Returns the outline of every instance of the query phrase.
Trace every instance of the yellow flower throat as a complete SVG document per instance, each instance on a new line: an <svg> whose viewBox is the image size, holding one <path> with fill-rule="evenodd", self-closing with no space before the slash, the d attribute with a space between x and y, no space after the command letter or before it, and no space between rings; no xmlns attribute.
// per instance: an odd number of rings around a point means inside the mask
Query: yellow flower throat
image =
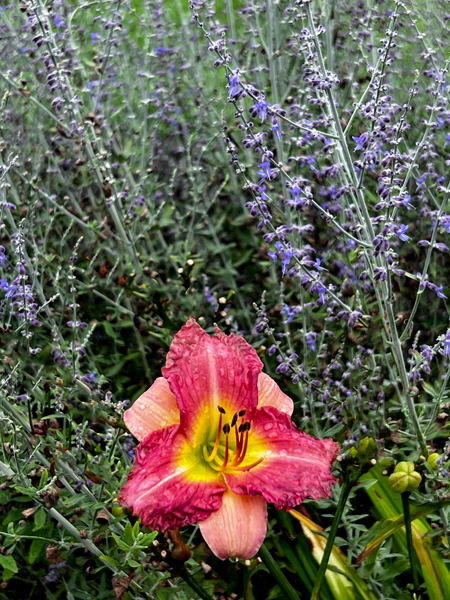
<svg viewBox="0 0 450 600"><path fill-rule="evenodd" d="M234 414L230 425L228 422L223 424L224 417L226 417L226 410L218 405L219 414L219 420L215 442L207 442L203 444L202 449L203 456L209 467L219 472L232 471L247 471L251 469L262 462L262 458L251 464L242 467L240 466L245 459L248 449L249 438L251 427L251 422L244 419L247 410L244 409ZM232 431L234 429L234 441L229 439Z"/></svg>

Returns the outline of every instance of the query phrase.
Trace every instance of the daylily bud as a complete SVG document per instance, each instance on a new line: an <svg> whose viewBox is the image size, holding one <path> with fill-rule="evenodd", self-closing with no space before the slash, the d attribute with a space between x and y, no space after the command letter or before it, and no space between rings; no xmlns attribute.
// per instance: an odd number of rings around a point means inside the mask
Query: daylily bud
<svg viewBox="0 0 450 600"><path fill-rule="evenodd" d="M393 491L397 493L410 492L418 488L421 482L421 475L415 471L415 467L413 462L402 461L397 464L394 471L388 479Z"/></svg>
<svg viewBox="0 0 450 600"><path fill-rule="evenodd" d="M118 517L124 514L124 511L122 507L118 505L114 505L111 510L113 516Z"/></svg>
<svg viewBox="0 0 450 600"><path fill-rule="evenodd" d="M366 464L370 462L376 455L378 449L374 438L370 437L366 437L360 441L359 445L351 448L349 454L349 458L357 461L361 466Z"/></svg>
<svg viewBox="0 0 450 600"><path fill-rule="evenodd" d="M360 477L362 473L367 471L376 464L376 457L378 449L374 438L370 437L366 437L360 441L358 445L351 448L343 463L345 469L347 469L351 479L355 481Z"/></svg>
<svg viewBox="0 0 450 600"><path fill-rule="evenodd" d="M378 449L374 438L370 437L365 437L360 443L358 449L358 457L361 462L369 462L376 454Z"/></svg>
<svg viewBox="0 0 450 600"><path fill-rule="evenodd" d="M118 517L124 514L124 510L123 509L120 505L117 500L117 498L114 498L113 501L111 509L111 513L116 517Z"/></svg>
<svg viewBox="0 0 450 600"><path fill-rule="evenodd" d="M439 459L440 455L437 453L433 453L427 458L427 462L433 470L437 471L439 467L437 464L437 460Z"/></svg>

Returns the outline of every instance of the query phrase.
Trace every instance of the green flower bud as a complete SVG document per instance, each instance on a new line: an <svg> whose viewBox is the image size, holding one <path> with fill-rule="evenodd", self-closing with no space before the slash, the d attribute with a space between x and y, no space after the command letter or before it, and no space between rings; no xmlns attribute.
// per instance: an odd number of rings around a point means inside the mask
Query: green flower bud
<svg viewBox="0 0 450 600"><path fill-rule="evenodd" d="M378 448L373 437L367 437L360 441L358 449L358 455L361 461L365 462L369 462L373 458L376 456Z"/></svg>
<svg viewBox="0 0 450 600"><path fill-rule="evenodd" d="M388 479L393 491L397 493L410 492L418 488L421 482L421 475L415 471L414 463L410 462L402 461L396 465L394 471Z"/></svg>
<svg viewBox="0 0 450 600"><path fill-rule="evenodd" d="M358 445L351 448L347 456L345 463L351 478L356 480L362 473L368 470L377 463L376 458L378 449L374 438L366 437L360 441Z"/></svg>
<svg viewBox="0 0 450 600"><path fill-rule="evenodd" d="M111 512L115 517L118 517L125 513L121 505L118 503L117 498L114 498L113 501L112 505Z"/></svg>
<svg viewBox="0 0 450 600"><path fill-rule="evenodd" d="M357 447L352 447L349 452L349 457L353 460L358 460L362 464L366 463L376 456L377 452L377 447L376 443L374 439L370 437L365 437L367 438L362 439Z"/></svg>
<svg viewBox="0 0 450 600"><path fill-rule="evenodd" d="M427 462L433 470L437 471L439 467L438 466L436 463L437 459L441 456L437 453L432 453L434 454L429 455L427 459Z"/></svg>

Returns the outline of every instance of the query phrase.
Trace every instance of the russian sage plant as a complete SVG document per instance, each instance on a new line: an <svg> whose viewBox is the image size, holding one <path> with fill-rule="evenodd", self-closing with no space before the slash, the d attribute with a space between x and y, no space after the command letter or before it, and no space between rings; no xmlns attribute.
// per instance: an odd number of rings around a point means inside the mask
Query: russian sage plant
<svg viewBox="0 0 450 600"><path fill-rule="evenodd" d="M414 597L445 598L450 582L448 569L450 440L448 392L450 345L448 298L450 120L448 68L449 16L436 0L286 1L202 0L159 2L24 0L0 8L0 474L0 599L43 598L328 598L406 599ZM264 369L294 402L293 420L303 432L340 445L330 499L308 500L289 512L270 507L266 540L256 558L221 562L206 546L196 524L163 533L151 532L117 500L140 449L122 416L161 374L171 342L191 316L210 335L216 327L245 338L264 363Z"/></svg>

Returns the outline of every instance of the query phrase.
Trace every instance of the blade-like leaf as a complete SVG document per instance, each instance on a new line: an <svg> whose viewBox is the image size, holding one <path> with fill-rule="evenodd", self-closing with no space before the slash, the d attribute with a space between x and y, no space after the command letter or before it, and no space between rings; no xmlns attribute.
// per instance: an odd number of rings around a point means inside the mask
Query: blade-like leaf
<svg viewBox="0 0 450 600"><path fill-rule="evenodd" d="M376 596L369 590L365 581L356 573L354 569L348 567L348 559L339 547L333 546L328 567L326 573L326 577L335 600L375 600ZM300 521L302 528L312 547L312 553L317 562L320 564L326 544L327 540L323 529L301 513L291 509L290 514Z"/></svg>
<svg viewBox="0 0 450 600"><path fill-rule="evenodd" d="M359 565L366 559L371 552L385 541L391 535L404 526L404 515L399 513L395 518L385 519L379 524L378 530L375 536L356 560L356 564ZM433 513L446 506L450 506L450 500L448 500L443 502L431 503L412 508L410 513L412 521L422 516Z"/></svg>
<svg viewBox="0 0 450 600"><path fill-rule="evenodd" d="M450 588L450 574L441 554L432 547L432 540L426 534L433 529L422 516L411 522L414 548L420 563L420 571L425 582L429 600L447 600ZM393 520L403 511L399 494L394 493L389 485L388 478L382 475L382 468L378 465L360 478L365 481L375 479L377 484L364 489L372 501L375 509L381 518L385 520ZM405 532L401 526L393 532L398 548L407 556ZM441 502L440 506L445 505Z"/></svg>

